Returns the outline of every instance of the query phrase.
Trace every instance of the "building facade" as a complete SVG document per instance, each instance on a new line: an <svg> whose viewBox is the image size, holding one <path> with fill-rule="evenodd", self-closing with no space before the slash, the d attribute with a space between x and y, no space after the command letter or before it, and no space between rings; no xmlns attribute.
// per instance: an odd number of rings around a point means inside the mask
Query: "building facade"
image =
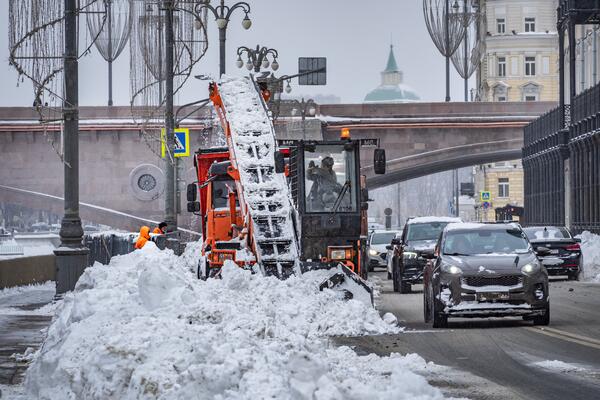
<svg viewBox="0 0 600 400"><path fill-rule="evenodd" d="M485 43L485 52L478 74L479 91L478 96L481 101L558 101L558 35L556 29L556 12L558 0L483 0L483 7L485 14L482 36Z"/></svg>
<svg viewBox="0 0 600 400"><path fill-rule="evenodd" d="M478 221L489 222L496 221L498 212L495 210L500 210L510 206L517 208L523 207L524 201L523 169L520 160L515 160L481 165L474 167L474 179L476 199L476 213ZM482 200L481 192L489 192L490 198L486 201ZM514 220L520 219L515 216Z"/></svg>
<svg viewBox="0 0 600 400"><path fill-rule="evenodd" d="M492 102L515 101L558 101L559 95L558 52L558 34L556 28L556 11L559 0L482 0L484 15L482 36L485 48L484 56L478 71L479 100ZM524 173L521 160L482 165L474 167L474 180L476 191L476 206L478 218L483 221L491 221L504 218L506 214L501 211L508 206L524 207ZM481 200L480 192L490 192L491 200L487 202Z"/></svg>
<svg viewBox="0 0 600 400"><path fill-rule="evenodd" d="M525 128L523 156L525 171L525 224L558 224L568 226L577 233L587 230L600 234L600 87L597 74L598 55L597 50L599 16L597 0L560 0L557 19L559 54L559 106L532 122Z"/></svg>

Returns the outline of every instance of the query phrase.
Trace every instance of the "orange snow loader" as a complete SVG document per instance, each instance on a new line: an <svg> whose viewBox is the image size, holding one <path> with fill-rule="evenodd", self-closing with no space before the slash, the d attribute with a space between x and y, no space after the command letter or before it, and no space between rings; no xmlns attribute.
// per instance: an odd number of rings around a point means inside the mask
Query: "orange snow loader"
<svg viewBox="0 0 600 400"><path fill-rule="evenodd" d="M285 279L292 274L315 269L337 269L336 273L321 284L320 289L337 286L347 286L343 290L347 299L356 296L345 282L353 281L365 290L372 301L372 291L366 283L368 267L365 262L368 198L365 177L360 175L360 141L352 140L346 131L341 139L319 140L285 140L278 143L271 132L272 139L264 140L262 134L257 132L245 136L233 130L246 126L258 126L247 122L253 116L243 119L232 113L231 95L235 88L227 88L228 104L222 97L219 84L211 83L209 88L211 100L220 119L226 139L226 147L200 149L195 154L194 163L197 174L197 183L189 185L187 190L188 210L200 216L204 241L201 263L198 268L198 278L203 279L218 276L225 260L231 260L241 267L255 270ZM377 173L385 173L385 151L376 148L373 170ZM245 96L249 89L243 88L241 96ZM267 108L261 97L261 107ZM270 159L260 159L259 153Z"/></svg>

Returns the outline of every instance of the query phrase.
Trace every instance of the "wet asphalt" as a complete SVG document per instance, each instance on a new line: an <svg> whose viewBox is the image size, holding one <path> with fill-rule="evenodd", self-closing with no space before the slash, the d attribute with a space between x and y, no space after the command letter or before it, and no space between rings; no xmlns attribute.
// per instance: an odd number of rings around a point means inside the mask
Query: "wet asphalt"
<svg viewBox="0 0 600 400"><path fill-rule="evenodd" d="M587 400L600 399L600 284L552 280L550 288L551 320L549 327L534 327L530 321L524 321L520 318L470 319L449 319L449 329L434 329L423 321L423 297L421 285L413 286L413 293L401 295L392 291L392 282L386 279L387 274L378 270L371 278L381 283L381 293L376 302L380 313L392 312L398 319L400 325L406 328L405 332L398 335L370 336L338 339L338 343L353 346L357 352L387 355L393 352L402 353L417 353L429 361L468 373L477 379L477 385L454 384L451 379L440 382L430 382L449 394L464 396L475 399L540 399L549 400L578 399ZM550 369L542 367L537 363L555 360L570 364L564 369Z"/></svg>
<svg viewBox="0 0 600 400"><path fill-rule="evenodd" d="M23 354L28 348L37 349L41 344L45 336L45 332L51 321L51 317L35 311L53 300L54 290L32 290L0 298L0 385L16 385L22 382L27 365L25 361L17 361L12 354Z"/></svg>

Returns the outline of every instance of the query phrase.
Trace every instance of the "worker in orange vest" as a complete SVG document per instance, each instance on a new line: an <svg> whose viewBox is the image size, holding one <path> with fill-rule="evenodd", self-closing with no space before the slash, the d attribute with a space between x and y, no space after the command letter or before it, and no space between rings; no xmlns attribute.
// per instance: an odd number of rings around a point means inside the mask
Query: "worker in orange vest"
<svg viewBox="0 0 600 400"><path fill-rule="evenodd" d="M166 222L162 222L151 232L154 234L166 234L167 228L167 224Z"/></svg>
<svg viewBox="0 0 600 400"><path fill-rule="evenodd" d="M139 236L136 241L135 245L135 249L141 249L145 245L147 241L151 239L150 236L150 228L147 226L142 226L140 230L140 232Z"/></svg>

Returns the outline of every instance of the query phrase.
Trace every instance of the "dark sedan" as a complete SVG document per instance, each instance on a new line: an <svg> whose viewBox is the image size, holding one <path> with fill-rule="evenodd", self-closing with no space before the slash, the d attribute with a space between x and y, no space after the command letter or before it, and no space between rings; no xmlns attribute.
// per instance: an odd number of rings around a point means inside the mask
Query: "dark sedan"
<svg viewBox="0 0 600 400"><path fill-rule="evenodd" d="M424 271L424 316L425 322L433 321L433 327L447 327L448 317L488 317L521 316L525 319L531 319L536 325L548 325L550 316L550 310L548 292L548 275L522 230L518 224L457 224L448 224L441 235L434 254L426 255L431 259ZM540 253L547 252L547 249L539 248Z"/></svg>
<svg viewBox="0 0 600 400"><path fill-rule="evenodd" d="M581 251L580 244L581 240L573 237L569 230L565 227L555 226L539 226L534 227L527 227L523 229L534 249L541 246L549 249L549 254L541 259L550 276L563 275L567 275L569 280L579 280L581 269Z"/></svg>

